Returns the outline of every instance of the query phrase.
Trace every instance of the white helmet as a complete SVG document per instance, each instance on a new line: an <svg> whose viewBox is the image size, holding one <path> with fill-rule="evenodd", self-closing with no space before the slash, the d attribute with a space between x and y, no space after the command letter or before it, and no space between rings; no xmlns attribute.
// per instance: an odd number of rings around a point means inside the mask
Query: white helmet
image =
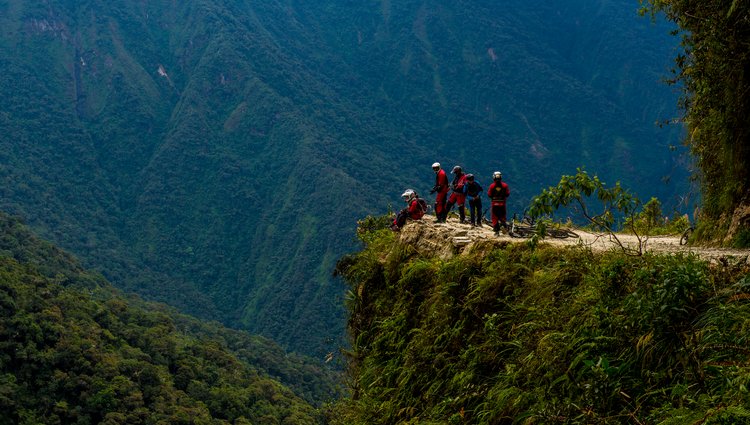
<svg viewBox="0 0 750 425"><path fill-rule="evenodd" d="M406 203L415 197L416 197L416 195L415 191L411 189L407 189L401 196L404 200Z"/></svg>
<svg viewBox="0 0 750 425"><path fill-rule="evenodd" d="M499 171L495 171L493 174L493 179L501 179L502 177L502 173Z"/></svg>
<svg viewBox="0 0 750 425"><path fill-rule="evenodd" d="M432 169L437 172L440 168L441 166L439 162L436 162L432 164Z"/></svg>

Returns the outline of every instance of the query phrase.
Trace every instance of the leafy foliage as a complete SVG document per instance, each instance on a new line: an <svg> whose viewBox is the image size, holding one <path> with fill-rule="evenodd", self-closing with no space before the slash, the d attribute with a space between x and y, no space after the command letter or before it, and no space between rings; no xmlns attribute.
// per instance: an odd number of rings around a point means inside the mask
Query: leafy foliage
<svg viewBox="0 0 750 425"><path fill-rule="evenodd" d="M269 423L310 424L319 422L315 409L276 381L260 375L257 370L237 360L226 347L215 341L197 339L181 334L169 316L161 313L150 313L130 306L122 300L114 298L97 302L90 296L70 288L65 288L7 257L0 259L0 296L2 303L0 357L0 403L3 413L0 422L9 424L20 423L156 423L163 421L174 423Z"/></svg>
<svg viewBox="0 0 750 425"><path fill-rule="evenodd" d="M635 228L639 234L652 235L672 235L681 234L686 228L690 227L690 223L686 215L679 215L676 211L671 218L664 215L662 210L660 201L653 196L648 202L644 204L641 210L633 219L633 224L627 223L626 228L631 227Z"/></svg>
<svg viewBox="0 0 750 425"><path fill-rule="evenodd" d="M288 357L279 347L269 341L177 314L171 309L134 298L126 299L100 277L87 272L69 255L35 237L16 219L0 214L0 397L1 423L216 423L314 424L323 421L313 404L320 405L338 393L333 376L299 356Z"/></svg>
<svg viewBox="0 0 750 425"><path fill-rule="evenodd" d="M485 246L447 261L421 256L383 234L340 267L352 289L350 329L353 347L350 360L353 397L336 405L330 415L333 423L387 424L392 423L584 423L609 424L632 423L744 423L750 408L745 387L749 374L744 326L750 317L747 265L711 265L691 255L633 257L616 252L597 254L578 248L563 249L540 245L533 250L520 243L488 250Z"/></svg>
<svg viewBox="0 0 750 425"><path fill-rule="evenodd" d="M642 255L647 235L639 232L642 220L638 220L640 214L645 213L641 210L641 200L617 183L609 189L596 175L591 176L585 171L579 168L575 176L563 175L557 186L543 190L541 194L533 199L530 209L530 214L535 217L545 214L551 214L561 207L570 207L585 218L594 231L601 231L607 233L620 247L624 253ZM636 248L632 248L621 242L616 232L624 218L626 228L638 237L639 243ZM594 206L588 202L592 197L597 202Z"/></svg>
<svg viewBox="0 0 750 425"><path fill-rule="evenodd" d="M660 201L653 196L645 205L636 196L625 189L618 182L609 189L596 175L592 176L580 168L575 176L563 175L557 186L546 189L533 199L529 212L535 218L550 215L562 208L582 216L593 231L606 233L625 253L642 255L649 236L661 234L679 234L690 226L686 217L675 213L671 220L663 215ZM636 236L638 240L638 247L632 248L621 242L617 231L624 230ZM544 217L540 222L547 226L555 223L545 223Z"/></svg>
<svg viewBox="0 0 750 425"><path fill-rule="evenodd" d="M683 90L682 105L690 134L686 140L700 168L703 193L704 213L709 221L728 220L738 205L745 201L750 185L750 125L747 118L750 114L750 83L747 72L750 62L750 4L736 0L712 0L699 2L686 0L641 0L645 10L654 14L662 12L679 26L684 50L676 59L675 81L679 81ZM723 237L727 226L710 224L706 238Z"/></svg>

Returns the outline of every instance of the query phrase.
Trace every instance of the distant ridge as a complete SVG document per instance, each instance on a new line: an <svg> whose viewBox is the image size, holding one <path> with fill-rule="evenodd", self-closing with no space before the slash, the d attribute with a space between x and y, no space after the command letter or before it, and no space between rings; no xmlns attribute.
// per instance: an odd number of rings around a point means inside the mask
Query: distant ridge
<svg viewBox="0 0 750 425"><path fill-rule="evenodd" d="M0 10L0 209L23 217L36 232L73 253L120 288L174 306L184 312L270 337L289 349L322 357L344 344L343 284L330 276L337 258L355 246L350 235L358 217L384 212L406 186L425 194L432 185L431 162L460 163L484 182L492 171L501 169L515 189L509 208L521 210L538 190L581 165L611 181L623 179L645 196L653 194L667 203L684 188L685 164L669 147L678 144L679 127L658 130L653 122L674 116L675 94L659 81L669 67L676 41L669 38L667 27L636 16L637 3L625 0L596 4L583 0L561 3L418 1L368 3L334 0L301 3L193 1L155 2L62 0L49 3L4 0Z"/></svg>

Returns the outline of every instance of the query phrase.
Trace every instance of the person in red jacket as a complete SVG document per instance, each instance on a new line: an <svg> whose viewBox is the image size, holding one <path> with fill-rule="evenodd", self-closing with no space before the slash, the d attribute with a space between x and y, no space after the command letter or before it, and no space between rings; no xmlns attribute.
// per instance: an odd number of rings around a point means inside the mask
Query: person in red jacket
<svg viewBox="0 0 750 425"><path fill-rule="evenodd" d="M500 171L495 171L493 174L493 182L490 186L487 193L491 201L491 216L493 229L496 235L499 234L500 226L507 229L506 212L506 200L510 194L510 190L507 184L502 181L502 175Z"/></svg>
<svg viewBox="0 0 750 425"><path fill-rule="evenodd" d="M452 192L448 200L444 214L445 218L455 204L458 204L460 223L465 223L465 202L466 196L464 192L464 186L466 183L466 176L460 166L456 165L453 169L451 173L454 174L454 178L451 184Z"/></svg>
<svg viewBox="0 0 750 425"><path fill-rule="evenodd" d="M421 219L426 211L427 204L423 199L419 198L416 192L412 189L408 189L401 195L407 205L407 207L403 209L398 213L391 226L391 230L398 231L406 224L407 219L417 220Z"/></svg>
<svg viewBox="0 0 750 425"><path fill-rule="evenodd" d="M449 189L449 182L445 171L441 169L440 163L436 162L431 166L436 175L435 180L435 184L429 194L433 194L437 192L435 206L436 222L445 222L447 215L445 212L447 196Z"/></svg>

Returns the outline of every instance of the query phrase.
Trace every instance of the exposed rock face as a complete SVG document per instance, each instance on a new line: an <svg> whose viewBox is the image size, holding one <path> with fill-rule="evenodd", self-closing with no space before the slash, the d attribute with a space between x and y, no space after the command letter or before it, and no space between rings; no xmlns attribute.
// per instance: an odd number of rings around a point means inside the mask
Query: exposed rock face
<svg viewBox="0 0 750 425"><path fill-rule="evenodd" d="M739 231L750 228L750 203L746 202L743 202L735 209L731 219L730 225L726 236L724 240L725 244L730 244Z"/></svg>
<svg viewBox="0 0 750 425"><path fill-rule="evenodd" d="M495 237L488 226L476 228L450 221L446 223L435 223L433 218L408 222L400 231L400 242L414 247L421 255L434 256L445 260L462 253L472 251L476 249L509 243L508 236Z"/></svg>

